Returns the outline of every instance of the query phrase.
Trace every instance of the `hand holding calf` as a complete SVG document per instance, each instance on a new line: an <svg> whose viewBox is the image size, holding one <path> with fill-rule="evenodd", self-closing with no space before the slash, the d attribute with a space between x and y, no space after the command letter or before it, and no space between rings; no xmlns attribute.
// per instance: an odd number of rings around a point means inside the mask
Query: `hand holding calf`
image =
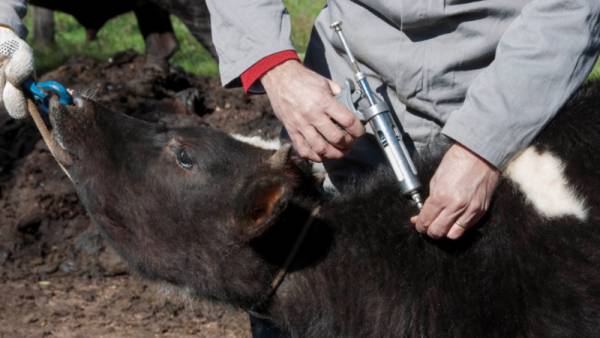
<svg viewBox="0 0 600 338"><path fill-rule="evenodd" d="M345 107L335 99L334 95L340 92L341 88L336 83L321 76L306 68L297 61L288 61L267 72L261 80L273 107L275 115L281 120L299 154L303 157L313 161L320 162L324 159L333 159L342 157L345 151L349 149L354 140L364 134L364 129L360 121Z"/></svg>
<svg viewBox="0 0 600 338"><path fill-rule="evenodd" d="M28 44L19 37L9 28L0 26L0 107L4 107L11 117L16 118L24 118L27 114L27 108L26 99L21 88L23 82L33 74L34 66L32 49Z"/></svg>
<svg viewBox="0 0 600 338"><path fill-rule="evenodd" d="M465 230L473 226L485 213L489 207L490 201L498 183L500 174L498 170L478 156L459 144L455 144L445 154L430 183L430 194L418 216L411 218L411 222L415 224L418 232L425 233L433 238L447 237L451 239L456 239L462 236Z"/></svg>

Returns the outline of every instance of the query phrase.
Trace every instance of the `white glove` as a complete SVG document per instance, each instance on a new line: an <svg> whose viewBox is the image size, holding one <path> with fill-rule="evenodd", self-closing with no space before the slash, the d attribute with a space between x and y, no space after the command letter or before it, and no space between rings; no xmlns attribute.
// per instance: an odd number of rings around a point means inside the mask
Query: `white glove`
<svg viewBox="0 0 600 338"><path fill-rule="evenodd" d="M34 68L33 57L33 53L31 47L11 30L5 27L0 27L0 107L4 107L11 117L18 119L27 116L27 109L26 100L21 87L23 82L27 79L32 76Z"/></svg>

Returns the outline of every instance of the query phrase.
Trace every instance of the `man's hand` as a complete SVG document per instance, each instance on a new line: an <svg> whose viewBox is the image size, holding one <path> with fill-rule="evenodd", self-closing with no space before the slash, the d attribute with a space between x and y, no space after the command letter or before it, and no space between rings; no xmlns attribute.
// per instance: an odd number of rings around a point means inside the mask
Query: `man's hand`
<svg viewBox="0 0 600 338"><path fill-rule="evenodd" d="M364 134L364 129L360 121L333 96L342 90L336 83L325 78L306 68L296 60L289 60L272 69L262 77L261 82L267 93L275 114L282 122L299 154L303 157L320 163L323 159L333 159L342 157L345 151L349 149L354 140Z"/></svg>
<svg viewBox="0 0 600 338"><path fill-rule="evenodd" d="M22 83L32 75L34 67L32 50L29 45L15 34L10 28L0 27L0 107L4 107L12 118L24 118L27 114L27 109L26 100L21 88Z"/></svg>
<svg viewBox="0 0 600 338"><path fill-rule="evenodd" d="M475 224L485 213L489 207L490 201L499 179L500 172L487 162L461 145L455 144L445 154L430 183L430 193L419 215L411 219L420 233L425 233L433 238L440 238L446 236L451 239L456 239L463 235L464 231Z"/></svg>

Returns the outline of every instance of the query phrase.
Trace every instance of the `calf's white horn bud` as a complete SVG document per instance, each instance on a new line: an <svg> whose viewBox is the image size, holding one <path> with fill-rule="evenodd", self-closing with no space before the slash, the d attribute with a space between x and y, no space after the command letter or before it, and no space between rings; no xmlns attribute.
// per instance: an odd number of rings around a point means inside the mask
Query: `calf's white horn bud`
<svg viewBox="0 0 600 338"><path fill-rule="evenodd" d="M282 169L288 161L291 152L292 146L290 143L286 143L281 146L269 159L269 163L272 169Z"/></svg>

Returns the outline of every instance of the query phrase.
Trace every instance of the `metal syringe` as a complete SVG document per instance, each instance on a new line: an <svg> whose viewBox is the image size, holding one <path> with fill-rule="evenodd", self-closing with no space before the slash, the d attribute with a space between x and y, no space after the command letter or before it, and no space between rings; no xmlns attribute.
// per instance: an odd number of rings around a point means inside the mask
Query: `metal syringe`
<svg viewBox="0 0 600 338"><path fill-rule="evenodd" d="M401 192L415 202L418 208L422 209L423 201L419 191L421 186L415 166L403 141L401 132L391 115L390 110L386 102L378 98L370 86L365 75L361 70L348 44L342 31L342 21L337 21L330 25L337 34L349 59L355 79L359 86L360 95L367 98L369 106L364 113L358 109L355 102L357 101L353 84L350 80L346 80L342 93L338 96L343 102L362 122L370 125L381 148L384 152L399 183Z"/></svg>

